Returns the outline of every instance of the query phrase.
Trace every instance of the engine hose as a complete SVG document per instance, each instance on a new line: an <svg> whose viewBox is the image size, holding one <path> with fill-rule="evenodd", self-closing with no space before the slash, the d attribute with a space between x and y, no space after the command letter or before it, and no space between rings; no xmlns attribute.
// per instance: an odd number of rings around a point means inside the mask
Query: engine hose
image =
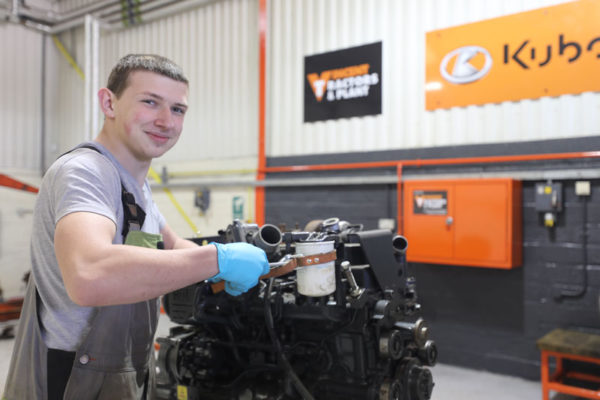
<svg viewBox="0 0 600 400"><path fill-rule="evenodd" d="M267 330L276 350L277 354L278 360L281 365L290 378L295 388L301 395L304 400L315 400L296 374L283 352L281 344L275 332L274 323L271 308L270 297L274 280L273 276L269 280L268 286L265 292L264 299L264 313Z"/></svg>
<svg viewBox="0 0 600 400"><path fill-rule="evenodd" d="M234 355L234 357L238 363L242 364L243 363L239 353L238 347L235 344L235 339L233 333L229 327L226 327L226 332L232 344L232 351Z"/></svg>

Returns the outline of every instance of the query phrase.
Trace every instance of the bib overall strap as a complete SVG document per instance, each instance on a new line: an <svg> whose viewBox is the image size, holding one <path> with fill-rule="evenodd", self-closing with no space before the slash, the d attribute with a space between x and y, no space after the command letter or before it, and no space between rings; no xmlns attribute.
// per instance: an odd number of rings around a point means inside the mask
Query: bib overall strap
<svg viewBox="0 0 600 400"><path fill-rule="evenodd" d="M122 234L124 243L130 230L134 230L139 231L143 225L146 215L144 211L135 201L134 195L127 191L121 183L122 191L122 200L124 213L124 217L125 223L124 222L123 227Z"/></svg>

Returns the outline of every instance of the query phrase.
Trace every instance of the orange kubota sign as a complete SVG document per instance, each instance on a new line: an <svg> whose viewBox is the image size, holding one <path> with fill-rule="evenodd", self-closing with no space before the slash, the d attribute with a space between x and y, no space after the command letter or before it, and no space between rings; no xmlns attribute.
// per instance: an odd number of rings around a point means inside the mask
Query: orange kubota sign
<svg viewBox="0 0 600 400"><path fill-rule="evenodd" d="M600 0L579 0L563 4L450 28L428 32L426 38L426 110L442 108L509 101L546 96L554 96L600 90Z"/></svg>

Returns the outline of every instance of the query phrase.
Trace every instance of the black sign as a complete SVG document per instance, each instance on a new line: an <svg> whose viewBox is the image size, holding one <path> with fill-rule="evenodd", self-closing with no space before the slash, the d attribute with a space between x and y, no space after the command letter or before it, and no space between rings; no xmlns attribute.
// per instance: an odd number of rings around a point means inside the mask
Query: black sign
<svg viewBox="0 0 600 400"><path fill-rule="evenodd" d="M304 121L309 122L360 116L381 114L382 83L382 42L378 42L351 48L309 56L305 57Z"/></svg>
<svg viewBox="0 0 600 400"><path fill-rule="evenodd" d="M414 214L441 215L446 215L448 206L447 201L447 191L429 191L415 190L413 193L413 210Z"/></svg>

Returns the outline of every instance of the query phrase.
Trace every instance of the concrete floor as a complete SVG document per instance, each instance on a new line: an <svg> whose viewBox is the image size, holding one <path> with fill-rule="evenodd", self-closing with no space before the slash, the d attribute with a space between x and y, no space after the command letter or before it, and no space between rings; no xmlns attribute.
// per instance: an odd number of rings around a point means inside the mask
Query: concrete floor
<svg viewBox="0 0 600 400"><path fill-rule="evenodd" d="M514 377L495 374L483 371L479 371L441 364L431 368L435 384L431 400L541 400L541 390L539 382L526 380ZM3 391L10 360L14 339L0 339L0 391ZM170 322L161 319L157 333L162 336L168 333ZM555 400L576 400L576 397L559 394L555 394L550 399Z"/></svg>

